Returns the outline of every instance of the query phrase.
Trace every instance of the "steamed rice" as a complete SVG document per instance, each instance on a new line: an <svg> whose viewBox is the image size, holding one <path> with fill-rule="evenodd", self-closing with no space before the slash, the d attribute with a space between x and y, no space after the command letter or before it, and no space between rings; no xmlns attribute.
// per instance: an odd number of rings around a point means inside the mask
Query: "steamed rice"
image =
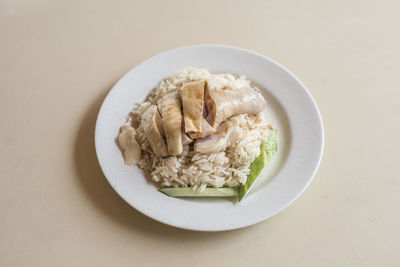
<svg viewBox="0 0 400 267"><path fill-rule="evenodd" d="M150 175L152 180L159 183L163 187L192 187L196 190L203 191L207 186L216 187L233 187L245 183L249 170L250 163L260 154L260 145L267 137L270 131L261 113L253 116L245 114L236 116L240 123L249 133L243 139L229 147L224 151L211 154L202 154L191 151L185 155L163 157L159 157L153 154L149 144L144 135L144 131L140 126L140 116L144 110L152 104L157 104L157 100L164 94L179 90L184 83L191 81L206 80L209 85L217 88L221 88L225 87L234 89L238 89L244 87L252 87L250 82L244 75L237 78L230 74L210 74L206 69L189 68L176 73L160 83L149 95L145 102L140 103L135 106L131 115L132 121L132 125L137 128L138 142L142 149L142 156L137 165Z"/></svg>

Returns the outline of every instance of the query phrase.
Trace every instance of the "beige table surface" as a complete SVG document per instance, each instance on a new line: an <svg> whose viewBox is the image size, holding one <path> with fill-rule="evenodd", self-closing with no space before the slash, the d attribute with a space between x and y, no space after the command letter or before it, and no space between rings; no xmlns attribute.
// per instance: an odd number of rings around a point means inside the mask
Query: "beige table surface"
<svg viewBox="0 0 400 267"><path fill-rule="evenodd" d="M399 1L250 1L246 3L230 1L95 1L1 0L0 8L0 266L343 266L400 266L400 165L399 161L400 139L400 30ZM307 85L318 104L324 120L326 141L323 160L315 179L306 191L293 205L269 220L245 229L218 233L205 233L180 230L160 224L140 214L123 201L109 186L100 169L94 152L93 135L96 116L105 95L116 81L131 68L152 55L176 47L203 43L228 44L254 50L275 59L293 71Z"/></svg>

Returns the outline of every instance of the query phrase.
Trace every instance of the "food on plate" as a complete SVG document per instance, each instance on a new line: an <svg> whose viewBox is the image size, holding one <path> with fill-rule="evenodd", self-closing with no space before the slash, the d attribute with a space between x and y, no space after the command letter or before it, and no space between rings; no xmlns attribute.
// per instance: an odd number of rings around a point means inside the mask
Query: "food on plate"
<svg viewBox="0 0 400 267"><path fill-rule="evenodd" d="M271 125L267 124L262 113L266 105L266 101L257 87L253 86L245 76L236 77L230 74L211 74L207 69L187 68L165 79L152 91L144 102L136 104L126 123L121 126L118 142L127 165L137 165L162 187L160 191L170 196L181 197L234 197L243 198L269 159L276 151L276 132Z"/></svg>
<svg viewBox="0 0 400 267"><path fill-rule="evenodd" d="M121 126L120 133L118 137L118 143L123 154L125 160L125 164L130 165L136 165L139 160L140 160L141 154L141 150L136 138L137 138L137 134L135 129L131 125L131 119L128 119L128 120L125 124Z"/></svg>
<svg viewBox="0 0 400 267"><path fill-rule="evenodd" d="M194 139L200 138L204 138L215 133L216 133L217 130L209 125L207 121L206 121L204 117L203 117L201 121L201 131L196 133L197 132L189 132L189 136Z"/></svg>
<svg viewBox="0 0 400 267"><path fill-rule="evenodd" d="M244 120L242 116L239 115L231 118L220 125L216 133L205 138L197 139L194 144L194 151L206 154L215 153L226 150L226 148L231 146L238 142L248 135L250 130L250 125L248 124L248 120Z"/></svg>
<svg viewBox="0 0 400 267"><path fill-rule="evenodd" d="M162 117L168 150L168 155L181 155L183 147L182 142L182 134L181 130L182 126L181 101L178 92L172 92L174 93L169 93L161 97L158 102L158 107L160 111Z"/></svg>
<svg viewBox="0 0 400 267"><path fill-rule="evenodd" d="M160 192L172 197L236 197L238 196L238 192L236 188L231 187L217 188L206 188L202 191L196 191L191 188L187 187L176 187L178 188L172 187L167 187L169 188L164 188L160 189Z"/></svg>
<svg viewBox="0 0 400 267"><path fill-rule="evenodd" d="M162 132L165 136L164 127L161 122L161 118L157 108L155 105L152 105L146 109L143 113L141 117L141 121L140 122L141 126L144 130L145 135L150 145L153 152L156 156L167 156L168 154L167 147L163 139Z"/></svg>
<svg viewBox="0 0 400 267"><path fill-rule="evenodd" d="M243 87L234 90L207 86L205 101L208 113L206 120L212 127L216 127L225 120L234 116L242 114L254 115L260 113L265 107L265 100L259 91L249 87Z"/></svg>
<svg viewBox="0 0 400 267"><path fill-rule="evenodd" d="M240 185L237 189L239 201L246 195L266 164L269 162L272 157L277 151L277 130L275 129L269 136L267 140L262 143L260 149L260 154L256 158L251 164L249 168L250 170L245 183Z"/></svg>
<svg viewBox="0 0 400 267"><path fill-rule="evenodd" d="M184 123L185 133L201 133L202 129L204 98L204 93L206 82L204 81L195 81L193 82L188 82L183 85L180 91L182 101L182 105L184 118Z"/></svg>

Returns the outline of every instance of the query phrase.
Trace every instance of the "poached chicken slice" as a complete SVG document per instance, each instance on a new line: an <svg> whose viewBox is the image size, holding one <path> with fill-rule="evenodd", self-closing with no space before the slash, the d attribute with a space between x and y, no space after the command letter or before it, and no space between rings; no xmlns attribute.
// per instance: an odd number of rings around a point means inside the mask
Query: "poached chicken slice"
<svg viewBox="0 0 400 267"><path fill-rule="evenodd" d="M229 118L241 114L256 115L264 109L266 102L261 93L249 87L245 87L238 89L218 89L207 87L205 94L205 101L208 113L206 120L212 127L216 128L224 121Z"/></svg>
<svg viewBox="0 0 400 267"><path fill-rule="evenodd" d="M173 92L165 95L158 100L158 105L162 118L165 134L167 142L168 154L173 155L181 155L183 147L182 142L182 137L181 126L182 122L181 105L181 101L179 96L177 92Z"/></svg>

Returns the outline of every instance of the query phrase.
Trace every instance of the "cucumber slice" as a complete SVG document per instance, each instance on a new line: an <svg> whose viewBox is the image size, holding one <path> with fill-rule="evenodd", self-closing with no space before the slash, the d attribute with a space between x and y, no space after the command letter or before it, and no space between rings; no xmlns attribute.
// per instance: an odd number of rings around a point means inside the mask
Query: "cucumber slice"
<svg viewBox="0 0 400 267"><path fill-rule="evenodd" d="M236 188L207 188L203 190L205 191L199 192L198 192L189 187L190 188L163 188L159 190L161 192L171 197L235 197L237 196L237 192Z"/></svg>
<svg viewBox="0 0 400 267"><path fill-rule="evenodd" d="M237 188L238 192L238 198L240 202L249 191L252 186L265 166L272 157L277 151L277 130L275 129L269 136L267 140L262 143L260 147L260 154L251 164L249 168L250 172L247 177L246 183L242 185Z"/></svg>

